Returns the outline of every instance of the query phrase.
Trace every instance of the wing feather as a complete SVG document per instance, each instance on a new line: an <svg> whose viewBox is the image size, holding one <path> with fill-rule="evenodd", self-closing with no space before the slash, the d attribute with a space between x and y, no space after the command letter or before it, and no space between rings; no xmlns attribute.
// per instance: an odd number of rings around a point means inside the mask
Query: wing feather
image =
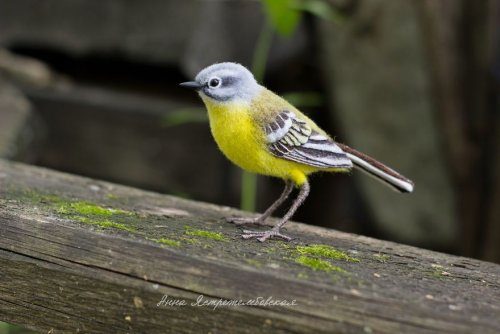
<svg viewBox="0 0 500 334"><path fill-rule="evenodd" d="M276 116L273 122L267 124L264 128L267 137L268 147L271 153L278 157L308 165L323 168L352 168L352 162L339 146L330 138L312 129L305 121L300 119L292 111L283 111Z"/></svg>

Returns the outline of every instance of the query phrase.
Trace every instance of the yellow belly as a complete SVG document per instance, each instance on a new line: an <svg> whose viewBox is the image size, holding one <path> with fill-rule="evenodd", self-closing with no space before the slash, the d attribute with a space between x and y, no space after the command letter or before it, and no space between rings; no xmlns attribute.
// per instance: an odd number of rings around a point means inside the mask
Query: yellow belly
<svg viewBox="0 0 500 334"><path fill-rule="evenodd" d="M302 184L306 179L306 175L318 170L317 168L278 158L268 152L265 141L265 136L258 124L253 121L248 106L241 104L218 104L216 105L209 101L205 101L208 111L210 123L211 131L216 142L221 150L227 158L240 167L248 171L255 173L293 180L298 184Z"/></svg>

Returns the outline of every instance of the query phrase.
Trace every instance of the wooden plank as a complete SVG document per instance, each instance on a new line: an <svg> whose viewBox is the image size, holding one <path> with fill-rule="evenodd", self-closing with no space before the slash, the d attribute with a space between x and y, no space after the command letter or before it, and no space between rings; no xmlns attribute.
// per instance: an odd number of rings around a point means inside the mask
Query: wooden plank
<svg viewBox="0 0 500 334"><path fill-rule="evenodd" d="M278 333L441 332L445 331L493 333L500 331L500 269L498 265L291 222L286 231L296 239L289 243L275 241L264 243L240 239L238 227L224 222L225 216L242 213L232 209L182 199L0 160L0 320L54 333L74 332L219 333ZM190 305L197 300L254 300L258 298L295 301L295 305L268 306L256 305L214 307ZM169 300L185 300L186 306L157 306L165 294ZM312 245L328 245L336 249L317 247Z"/></svg>

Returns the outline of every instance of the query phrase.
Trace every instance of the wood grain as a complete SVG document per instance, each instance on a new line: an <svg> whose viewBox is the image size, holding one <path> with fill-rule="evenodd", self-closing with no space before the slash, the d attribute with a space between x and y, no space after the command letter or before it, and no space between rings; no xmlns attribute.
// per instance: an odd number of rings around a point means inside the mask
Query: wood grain
<svg viewBox="0 0 500 334"><path fill-rule="evenodd" d="M347 333L373 332L408 333L433 332L467 332L494 333L500 331L500 266L493 264L291 222L286 231L295 238L291 243L246 241L239 238L240 228L224 222L224 217L243 213L232 209L149 192L6 161L0 162L0 320L51 333L81 332L104 333ZM300 263L301 250L312 244L329 245L360 262L311 256L337 270L315 270ZM205 298L248 301L257 298L296 301L296 305L280 306L229 306L225 307L191 306L201 295ZM76 207L76 202L111 209L102 219L116 224L108 227L91 221L95 216L83 220L83 213L68 212L65 207ZM156 306L165 294L171 299L186 300L187 306ZM169 245L158 242L160 238L169 239Z"/></svg>

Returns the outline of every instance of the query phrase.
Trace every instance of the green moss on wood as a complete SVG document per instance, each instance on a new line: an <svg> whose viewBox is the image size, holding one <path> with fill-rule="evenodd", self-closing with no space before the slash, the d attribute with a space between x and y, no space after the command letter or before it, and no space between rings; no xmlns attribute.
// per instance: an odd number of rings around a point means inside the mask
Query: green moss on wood
<svg viewBox="0 0 500 334"><path fill-rule="evenodd" d="M432 271L429 276L433 278L435 278L441 280L445 279L446 278L442 275L441 271L439 271L435 270L437 271Z"/></svg>
<svg viewBox="0 0 500 334"><path fill-rule="evenodd" d="M174 240L165 238L161 238L159 239L155 239L153 240L164 245L170 246L173 247L177 247L181 246L181 242L179 241Z"/></svg>
<svg viewBox="0 0 500 334"><path fill-rule="evenodd" d="M310 268L315 271L319 271L330 272L334 271L339 272L346 272L346 271L339 267L331 264L330 262L316 258L314 258L302 255L296 258L295 261L297 263Z"/></svg>
<svg viewBox="0 0 500 334"><path fill-rule="evenodd" d="M57 203L62 201L62 198L56 195L40 193L33 190L26 190L28 191L23 191L19 194L15 193L15 198L17 199L29 201L33 203L48 204L52 204ZM11 191L10 195L14 195Z"/></svg>
<svg viewBox="0 0 500 334"><path fill-rule="evenodd" d="M376 254L372 255L376 258L376 260L382 263L386 263L390 258L390 256L386 254L382 254L378 253L380 254Z"/></svg>
<svg viewBox="0 0 500 334"><path fill-rule="evenodd" d="M191 236L195 236L218 241L228 241L228 240L223 234L219 232L215 232L204 230L198 229L194 229L188 226L184 227L186 228L185 234Z"/></svg>
<svg viewBox="0 0 500 334"><path fill-rule="evenodd" d="M109 220L97 220L86 217L76 216L72 217L69 217L72 219L79 222L83 223L97 226L105 229L110 228L118 229L127 231L131 232L135 232L136 230L135 228L121 223L117 223Z"/></svg>
<svg viewBox="0 0 500 334"><path fill-rule="evenodd" d="M124 224L124 222L129 220L133 213L119 209L111 208L87 201L67 199L54 194L44 194L31 190L22 193L21 198L32 202L36 204L40 204L44 205L50 210L60 215L64 215L69 219L82 223L93 225L105 229L109 228L122 230L130 232L135 232L136 228L130 224Z"/></svg>
<svg viewBox="0 0 500 334"><path fill-rule="evenodd" d="M119 214L131 214L123 210L108 208L92 203L83 201L71 202L66 202L58 201L59 206L57 212L64 214L78 214L86 216L90 215L95 216L99 216L108 217Z"/></svg>
<svg viewBox="0 0 500 334"><path fill-rule="evenodd" d="M360 262L359 259L354 258L348 255L344 252L338 250L330 246L326 245L316 244L305 246L297 246L296 249L299 254L308 256L328 258L334 260L341 260L351 262Z"/></svg>
<svg viewBox="0 0 500 334"><path fill-rule="evenodd" d="M444 280L448 278L449 275L450 277L450 273L444 270L443 266L439 265L432 265L433 269L433 270L429 272L428 276L431 278L439 279L440 280Z"/></svg>
<svg viewBox="0 0 500 334"><path fill-rule="evenodd" d="M106 198L108 199L115 200L119 199L119 196L116 195L111 193L107 193L109 194L106 194Z"/></svg>
<svg viewBox="0 0 500 334"><path fill-rule="evenodd" d="M190 237L188 236L180 236L181 241L184 243L196 246L200 246L202 243L199 239Z"/></svg>

